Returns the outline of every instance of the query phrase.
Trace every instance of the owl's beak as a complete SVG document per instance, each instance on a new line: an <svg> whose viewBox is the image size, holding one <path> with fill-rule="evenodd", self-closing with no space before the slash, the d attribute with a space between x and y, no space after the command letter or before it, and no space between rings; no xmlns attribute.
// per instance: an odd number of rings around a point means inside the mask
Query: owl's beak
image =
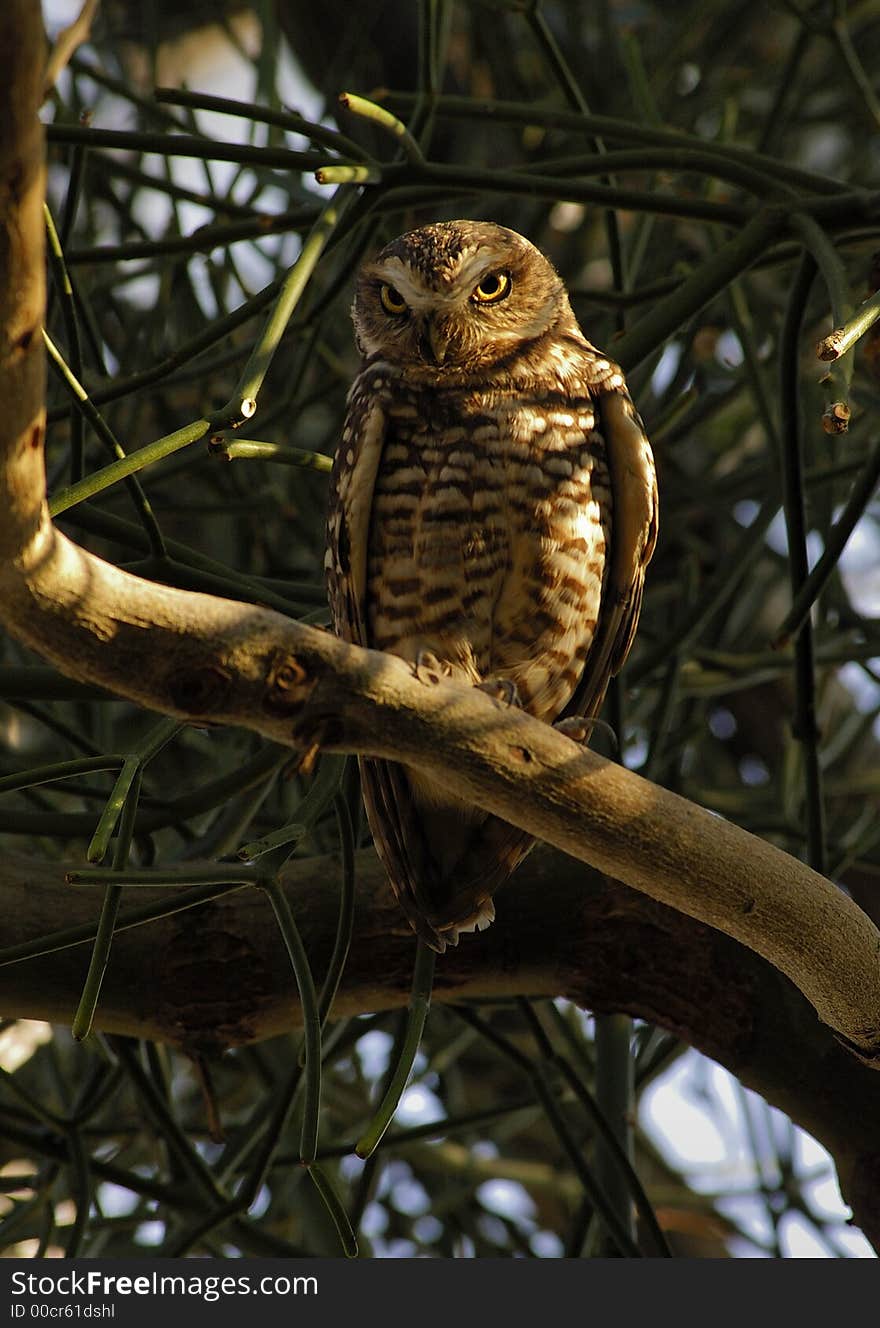
<svg viewBox="0 0 880 1328"><path fill-rule="evenodd" d="M432 360L435 364L440 365L445 360L450 340L449 333L439 327L435 321L428 319L421 341L421 348L424 358Z"/></svg>

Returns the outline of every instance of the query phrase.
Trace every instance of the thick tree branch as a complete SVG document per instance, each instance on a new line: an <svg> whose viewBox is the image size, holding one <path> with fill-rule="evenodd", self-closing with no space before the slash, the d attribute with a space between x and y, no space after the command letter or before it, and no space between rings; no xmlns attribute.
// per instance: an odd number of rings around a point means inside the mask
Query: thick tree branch
<svg viewBox="0 0 880 1328"><path fill-rule="evenodd" d="M477 693L448 684L425 687L400 660L349 646L275 613L141 581L82 551L55 530L46 517L22 553L0 572L1 611L8 628L72 676L95 682L149 707L191 719L243 725L281 742L399 759L423 769L452 790L662 902L730 934L775 964L798 985L826 1022L869 1059L880 1050L879 933L863 912L825 879L766 842L578 746L545 725ZM20 464L7 470L9 498L28 491L19 474L32 466L30 453L19 452Z"/></svg>
<svg viewBox="0 0 880 1328"><path fill-rule="evenodd" d="M621 1010L668 1028L720 1063L817 1137L834 1156L844 1192L867 1236L880 1245L880 1077L845 1051L790 982L766 961L722 934L549 850L535 852L498 895L498 918L493 927L447 951L436 968L435 999L440 1002L520 995L562 996L592 1010ZM164 1041L206 1053L283 1032L300 1023L296 987L269 903L258 890L246 890L116 935L95 1021L105 1030ZM415 946L371 849L358 854L355 936L332 1016L341 1017L404 1005L409 992ZM23 943L67 926L94 925L100 907L99 892L64 886L62 866L9 856L0 867L7 944ZM6 1014L68 1023L79 997L91 946L82 944L0 969L0 1005ZM319 857L293 863L284 884L319 982L331 953L337 920L339 864ZM125 899L128 909L172 893L137 890Z"/></svg>
<svg viewBox="0 0 880 1328"><path fill-rule="evenodd" d="M880 934L862 911L824 878L765 842L578 746L550 728L475 691L447 684L423 686L401 660L350 646L268 610L154 584L130 575L77 547L52 525L46 508L43 457L43 371L38 329L42 308L41 141L35 118L41 90L42 33L32 5L18 0L0 14L0 95L11 111L0 115L0 187L3 197L0 263L0 382L11 408L0 421L0 614L8 629L70 676L99 684L148 707L188 719L245 726L291 746L311 745L404 760L454 791L655 899L737 938L791 978L829 1026L867 1060L880 1056Z"/></svg>

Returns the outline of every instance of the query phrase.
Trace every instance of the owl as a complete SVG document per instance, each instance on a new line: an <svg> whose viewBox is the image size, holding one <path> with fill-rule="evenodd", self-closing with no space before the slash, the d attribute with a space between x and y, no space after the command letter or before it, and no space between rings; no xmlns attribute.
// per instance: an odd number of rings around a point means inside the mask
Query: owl
<svg viewBox="0 0 880 1328"><path fill-rule="evenodd" d="M334 631L346 641L399 656L426 682L438 676L491 691L499 700L584 738L632 644L641 605L644 577L657 537L657 490L652 452L619 367L587 340L578 326L562 281L547 258L522 235L494 223L463 220L426 225L395 240L359 270L352 313L362 365L349 393L348 410L332 473L325 565ZM454 796L414 768L384 760L361 759L362 792L373 839L404 913L418 936L440 953L464 931L481 929L494 919L493 895L535 842L528 834Z"/></svg>

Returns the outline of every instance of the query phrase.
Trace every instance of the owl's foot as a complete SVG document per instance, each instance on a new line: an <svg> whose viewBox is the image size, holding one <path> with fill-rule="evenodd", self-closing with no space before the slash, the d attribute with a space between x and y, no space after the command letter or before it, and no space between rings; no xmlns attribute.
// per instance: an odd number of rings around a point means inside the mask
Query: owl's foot
<svg viewBox="0 0 880 1328"><path fill-rule="evenodd" d="M482 682L475 685L477 690L484 692L495 700L512 707L522 708L522 703L520 699L516 683L507 678L496 677L486 679Z"/></svg>
<svg viewBox="0 0 880 1328"><path fill-rule="evenodd" d="M426 649L419 649L413 668L414 675L417 680L427 685L437 685L445 678L451 677L451 669L448 663L440 661L434 652Z"/></svg>
<svg viewBox="0 0 880 1328"><path fill-rule="evenodd" d="M589 741L596 721L579 716L571 716L555 722L552 726L555 730L579 744L586 745Z"/></svg>
<svg viewBox="0 0 880 1328"><path fill-rule="evenodd" d="M594 718L590 719L574 715L557 721L551 726L556 730L580 745L587 746L595 730L602 730L608 737L615 753L618 749L618 742L616 733L610 725L601 720Z"/></svg>

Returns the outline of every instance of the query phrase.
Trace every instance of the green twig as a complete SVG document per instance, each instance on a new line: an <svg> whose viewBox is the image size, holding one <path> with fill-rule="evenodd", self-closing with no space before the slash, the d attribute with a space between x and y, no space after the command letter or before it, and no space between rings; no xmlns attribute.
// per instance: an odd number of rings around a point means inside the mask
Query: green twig
<svg viewBox="0 0 880 1328"><path fill-rule="evenodd" d="M541 105L501 100L483 101L455 95L444 95L436 99L434 110L440 118L475 120L562 129L615 141L651 145L689 147L704 150L711 149L718 156L741 162L751 168L764 170L768 177L817 194L840 195L848 191L847 185L831 177L792 166L782 160L731 144L714 143L710 145L696 135L626 119L564 111ZM413 94L382 91L382 101L390 107L408 110L415 100Z"/></svg>
<svg viewBox="0 0 880 1328"><path fill-rule="evenodd" d="M79 482L57 492L49 502L50 514L54 517L83 501L93 497L122 480L205 437L213 427L209 419L200 419L169 434L109 465L87 476Z"/></svg>
<svg viewBox="0 0 880 1328"><path fill-rule="evenodd" d="M292 467L310 469L325 473L332 471L332 458L325 455L294 447L288 447L271 442L247 439L227 438L225 434L212 441L208 448L211 453L231 460L238 459L248 459L261 460Z"/></svg>
<svg viewBox="0 0 880 1328"><path fill-rule="evenodd" d="M392 1120L404 1091L417 1054L430 1005L436 954L420 940L417 945L412 988L409 1004L409 1011L402 1051L396 1065L387 1090L372 1120L355 1147L356 1154L363 1159L369 1158L376 1148Z"/></svg>
<svg viewBox="0 0 880 1328"><path fill-rule="evenodd" d="M313 980L308 958L283 889L276 881L262 880L261 885L269 898L292 965L301 1003L305 1046L305 1090L301 1142L301 1161L308 1167L315 1159L319 1123L321 1084L321 1026Z"/></svg>
<svg viewBox="0 0 880 1328"><path fill-rule="evenodd" d="M79 417L87 419L98 437L110 453L120 459L119 464L127 458L124 450L89 397L81 383L66 362L45 328L43 336L50 362L58 373L72 397ZM165 551L162 535L151 507L137 479L129 473L126 479L126 484L154 554L161 557ZM67 493L87 486L93 476L78 479L68 488ZM55 509L50 501L50 511L54 513ZM82 467L72 468L77 469L81 475Z"/></svg>
<svg viewBox="0 0 880 1328"><path fill-rule="evenodd" d="M671 1257L671 1252L655 1211L635 1169L627 1141L621 1138L622 1131L613 1129L607 1112L598 1098L600 1070L598 1045L596 1045L596 1063L593 1068L597 1081L597 1098L593 1095L571 1061L556 1050L544 1031L535 1013L529 1005L532 1026L542 1052L559 1070L585 1110L604 1146L608 1159L617 1168L618 1178L625 1180L628 1194L634 1203L646 1230L650 1231L658 1252L663 1257ZM574 1045L574 1035L555 1003L548 1003L547 1009L557 1029L579 1055L580 1061L584 1059L582 1049ZM632 1060L627 1037L627 1058Z"/></svg>
<svg viewBox="0 0 880 1328"><path fill-rule="evenodd" d="M100 863L104 858L112 835L124 807L134 781L147 765L180 730L182 726L177 719L164 719L150 732L141 744L125 756L122 767L102 813L97 827L86 852L86 860L90 863Z"/></svg>
<svg viewBox="0 0 880 1328"><path fill-rule="evenodd" d="M122 894L121 885L109 884L106 889L88 970L80 999L72 1021L71 1034L76 1041L84 1040L90 1033L110 952ZM114 852L113 867L116 872L123 871L127 862L134 831L135 814L140 793L142 767L138 766L126 792Z"/></svg>
<svg viewBox="0 0 880 1328"><path fill-rule="evenodd" d="M243 372L235 393L220 414L228 417L231 424L251 418L255 412L259 391L291 316L300 300L310 278L343 213L346 198L351 197L343 190L338 190L322 212L304 243L298 259L283 284L277 300L271 311Z"/></svg>
<svg viewBox="0 0 880 1328"><path fill-rule="evenodd" d="M832 318L835 328L846 324L852 314L853 302L843 263L825 232L812 217L796 211L791 218L792 228L800 237L819 268L829 294ZM847 432L850 416L848 399L854 364L854 353L850 350L832 357L833 366L826 371L821 380L827 404L823 415L823 428L830 434Z"/></svg>
<svg viewBox="0 0 880 1328"><path fill-rule="evenodd" d="M338 1232L345 1258L356 1258L358 1253L357 1239L340 1198L326 1173L317 1163L312 1163L308 1169L311 1180L325 1205Z"/></svg>
<svg viewBox="0 0 880 1328"><path fill-rule="evenodd" d="M380 184L383 179L383 172L381 167L367 164L361 165L340 164L321 167L315 173L315 178L318 183L325 185L351 185Z"/></svg>
<svg viewBox="0 0 880 1328"><path fill-rule="evenodd" d="M835 361L852 349L857 341L868 332L880 316L880 290L860 305L855 314L818 342L816 352L819 359L826 362Z"/></svg>
<svg viewBox="0 0 880 1328"><path fill-rule="evenodd" d="M785 646L794 635L801 630L813 604L825 586L836 567L847 543L880 481L880 442L874 448L858 478L854 484L838 519L827 533L823 554L801 583L793 598L792 604L772 642L775 649Z"/></svg>
<svg viewBox="0 0 880 1328"><path fill-rule="evenodd" d="M213 886L201 885L191 889L182 889L166 899L120 912L114 929L116 933L153 922L222 897L252 884L251 879L230 882L225 880ZM33 940L0 950L0 967L37 958L79 945L93 942L98 934L95 922L48 933ZM88 882L71 882L76 885Z"/></svg>
<svg viewBox="0 0 880 1328"><path fill-rule="evenodd" d="M696 314L755 262L785 223L784 213L768 210L756 214L738 234L726 242L672 293L660 301L630 330L615 343L615 355L625 370L630 371L661 345L690 318Z"/></svg>
<svg viewBox="0 0 880 1328"><path fill-rule="evenodd" d="M792 285L780 341L780 394L782 451L781 464L783 497L788 545L789 574L793 601L797 597L808 578L809 570L806 541L806 520L803 475L803 450L799 387L799 335L801 323L817 265L813 254L804 251ZM816 708L816 680L812 625L808 614L803 619L795 644L795 712L792 734L801 745L804 762L808 861L813 868L824 875L826 867L825 821Z"/></svg>
<svg viewBox="0 0 880 1328"><path fill-rule="evenodd" d="M528 1058L507 1038L496 1031L488 1021L466 1006L454 1006L455 1014L469 1025L476 1029L528 1078L545 1113L583 1187L586 1198L601 1215L609 1233L622 1254L628 1257L642 1257L642 1252L619 1219L613 1206L587 1164L583 1151L560 1108L556 1095L543 1073L541 1066Z"/></svg>
<svg viewBox="0 0 880 1328"><path fill-rule="evenodd" d="M48 764L0 778L0 794L33 787L90 773L117 770L126 758L122 755L108 754L100 756L81 758L69 761Z"/></svg>
<svg viewBox="0 0 880 1328"><path fill-rule="evenodd" d="M351 814L346 800L340 792L334 796L334 808L337 816L341 859L341 882L339 914L333 949L318 1001L319 1014L323 1026L328 1017L336 995L349 952L353 930L355 902L355 842Z"/></svg>
<svg viewBox="0 0 880 1328"><path fill-rule="evenodd" d="M326 155L316 152L221 142L215 139L176 133L168 134L121 131L67 124L51 123L45 126L47 142L82 145L88 148L104 148L135 152L152 153L164 156L203 159L261 166L288 171L312 170L329 163Z"/></svg>
<svg viewBox="0 0 880 1328"><path fill-rule="evenodd" d="M219 1190L208 1167L175 1118L164 1094L143 1067L135 1044L132 1040L118 1036L107 1038L108 1045L122 1066L149 1120L184 1174L199 1192L202 1204L207 1200L210 1205L224 1202L226 1198Z"/></svg>
<svg viewBox="0 0 880 1328"><path fill-rule="evenodd" d="M635 1214L630 1176L620 1165L620 1153L631 1163L633 1154L633 1122L634 1100L633 1063L631 1048L632 1020L625 1014L604 1014L597 1012L595 1018L595 1038L596 1060L595 1074L596 1104L620 1150L610 1149L606 1138L599 1142L596 1153L596 1170L597 1178L621 1222L632 1238L636 1237Z"/></svg>
<svg viewBox="0 0 880 1328"><path fill-rule="evenodd" d="M261 885L261 878L254 870L243 865L217 863L199 867L174 865L166 868L124 869L109 868L71 869L65 873L65 883L74 888L89 888L116 880L126 888L176 889L193 882L204 885L240 888L245 885Z"/></svg>
<svg viewBox="0 0 880 1328"><path fill-rule="evenodd" d="M69 349L72 375L81 380L83 376L83 366L78 323L73 295L73 289L60 240L49 206L44 203L44 216L47 234L47 254L54 278L54 288L58 295ZM84 466L84 431L82 414L73 406L70 411L71 444L70 478L73 483L82 477ZM49 309L47 305L46 318L48 323Z"/></svg>
<svg viewBox="0 0 880 1328"><path fill-rule="evenodd" d="M405 202L409 205L418 201L430 203L457 193L498 194L538 199L595 204L607 209L622 209L664 216L701 220L723 225L743 227L756 214L753 206L688 197L679 192L663 192L615 186L524 170L491 170L432 162L391 164L384 168L383 205L396 210Z"/></svg>
<svg viewBox="0 0 880 1328"><path fill-rule="evenodd" d="M356 160L369 155L364 149L337 129L308 120L298 112L289 109L279 110L262 105L224 98L179 88L157 87L154 91L155 102L206 110L243 118L253 123L261 123L282 129L308 138L343 155L351 156Z"/></svg>
<svg viewBox="0 0 880 1328"><path fill-rule="evenodd" d="M420 145L406 127L398 118L386 109L369 100L351 93L345 92L338 97L339 103L353 114L372 122L379 128L392 136L402 148L406 157L410 162L421 163L424 159Z"/></svg>
<svg viewBox="0 0 880 1328"><path fill-rule="evenodd" d="M238 857L244 861L252 861L285 846L294 846L314 827L322 814L336 796L345 766L345 756L324 755L306 796L296 809L296 820L280 828L259 840L252 841L242 846L238 851Z"/></svg>

